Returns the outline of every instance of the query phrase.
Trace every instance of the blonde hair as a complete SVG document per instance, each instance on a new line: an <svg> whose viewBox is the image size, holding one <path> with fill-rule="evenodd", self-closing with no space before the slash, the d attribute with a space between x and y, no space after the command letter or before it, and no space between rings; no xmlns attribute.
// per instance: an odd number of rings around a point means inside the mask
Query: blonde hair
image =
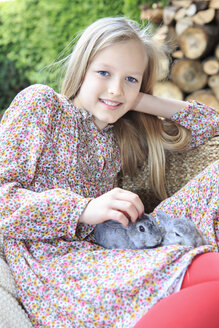
<svg viewBox="0 0 219 328"><path fill-rule="evenodd" d="M114 129L118 142L120 148L122 173L132 176L148 155L148 161L151 186L157 197L161 199L166 198L165 183L165 150L181 150L187 147L190 140L190 134L186 129L170 121L159 118L155 116L134 111L129 111L114 124ZM68 64L61 91L65 95L70 99L74 98L79 90L85 76L87 68L89 64L97 53L104 48L121 41L138 40L144 48L148 59L144 74L140 91L145 93L152 94L154 85L158 71L161 51L151 39L148 27L140 28L136 22L123 17L107 17L98 20L89 26L85 30L76 44L72 53L69 58Z"/></svg>

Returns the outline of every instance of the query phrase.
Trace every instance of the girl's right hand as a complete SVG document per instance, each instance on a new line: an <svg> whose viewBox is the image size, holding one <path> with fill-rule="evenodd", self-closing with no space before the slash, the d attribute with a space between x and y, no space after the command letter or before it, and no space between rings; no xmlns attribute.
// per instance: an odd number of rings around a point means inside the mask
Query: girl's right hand
<svg viewBox="0 0 219 328"><path fill-rule="evenodd" d="M133 223L144 213L144 206L138 195L130 191L125 190L120 188L115 188L110 191L90 201L81 215L79 221L81 223L93 225L109 220L113 220L117 221L121 223L125 226L128 226L129 222L129 217Z"/></svg>

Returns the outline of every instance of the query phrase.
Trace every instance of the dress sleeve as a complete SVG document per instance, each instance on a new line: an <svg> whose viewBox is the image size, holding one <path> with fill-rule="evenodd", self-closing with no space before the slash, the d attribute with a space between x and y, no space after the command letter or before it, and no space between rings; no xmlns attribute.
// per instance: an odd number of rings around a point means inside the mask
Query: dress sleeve
<svg viewBox="0 0 219 328"><path fill-rule="evenodd" d="M34 85L24 90L18 94L5 114L2 121L0 129L0 232L13 238L18 239L52 239L60 237L74 238L79 217L90 199L83 197L68 190L59 188L55 189L50 189L40 192L31 191L31 184L35 175L38 160L49 137L52 127L52 121L55 114L60 107L58 104L57 95L50 87L39 85Z"/></svg>
<svg viewBox="0 0 219 328"><path fill-rule="evenodd" d="M199 103L194 100L190 100L192 101L188 101L187 106L172 116L170 119L175 122L182 126L191 131L192 136L191 141L189 148L195 148L202 144L208 140L212 137L219 134L219 113L212 108L206 105Z"/></svg>

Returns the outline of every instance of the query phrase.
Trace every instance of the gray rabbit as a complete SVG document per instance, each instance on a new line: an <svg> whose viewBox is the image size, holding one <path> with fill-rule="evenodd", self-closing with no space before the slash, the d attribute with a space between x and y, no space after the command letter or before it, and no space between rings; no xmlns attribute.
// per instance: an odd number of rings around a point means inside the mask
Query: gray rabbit
<svg viewBox="0 0 219 328"><path fill-rule="evenodd" d="M157 214L160 225L163 232L163 236L162 245L169 245L173 244L186 245L196 247L207 244L207 243L204 237L198 230L193 222L183 217L178 218L174 219L171 219L169 215L162 211L157 211Z"/></svg>
<svg viewBox="0 0 219 328"><path fill-rule="evenodd" d="M128 227L124 227L123 225L116 221L110 220L99 224L95 226L94 234L95 242L100 245L106 248L111 249L138 249L153 248L161 244L162 240L162 231L158 225L153 217L147 214L143 214L135 223L130 222Z"/></svg>
<svg viewBox="0 0 219 328"><path fill-rule="evenodd" d="M106 221L100 224L96 225L94 232L94 238L96 243L108 249L144 249L173 244L186 245L196 247L207 244L206 243L205 239L197 229L194 223L187 219L183 218L172 219L169 215L162 211L157 211L157 215L159 223L159 226L152 215L145 214L138 219L135 223L131 222L128 227L125 227L121 224L112 220Z"/></svg>

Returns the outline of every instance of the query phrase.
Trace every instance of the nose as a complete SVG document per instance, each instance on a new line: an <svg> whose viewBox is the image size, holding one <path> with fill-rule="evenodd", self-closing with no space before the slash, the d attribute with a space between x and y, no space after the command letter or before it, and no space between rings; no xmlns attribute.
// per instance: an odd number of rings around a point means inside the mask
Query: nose
<svg viewBox="0 0 219 328"><path fill-rule="evenodd" d="M119 79L113 79L109 82L108 89L109 94L119 96L123 94L123 88L122 81Z"/></svg>

